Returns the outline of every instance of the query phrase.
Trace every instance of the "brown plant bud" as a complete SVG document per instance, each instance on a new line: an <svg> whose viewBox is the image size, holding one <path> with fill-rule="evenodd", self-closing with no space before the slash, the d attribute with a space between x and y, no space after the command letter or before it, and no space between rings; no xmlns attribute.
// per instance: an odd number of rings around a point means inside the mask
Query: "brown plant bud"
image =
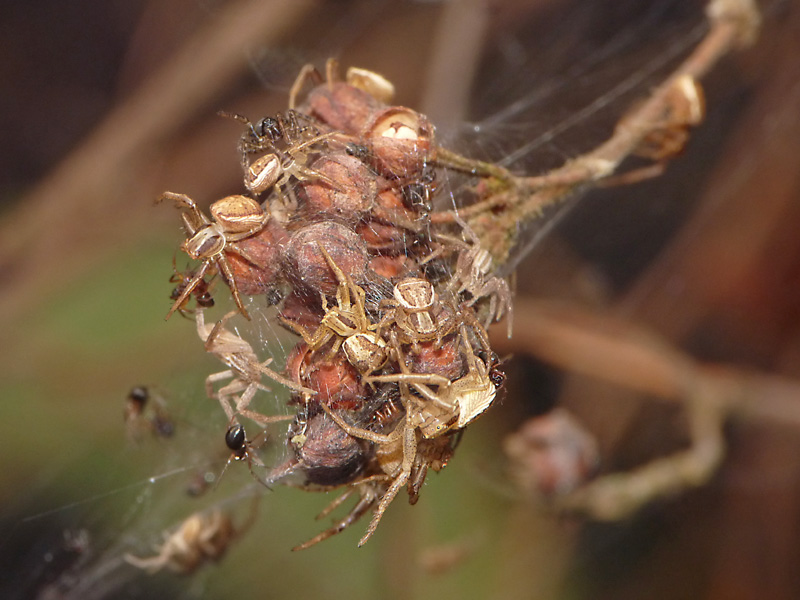
<svg viewBox="0 0 800 600"><path fill-rule="evenodd" d="M459 349L460 341L458 335L452 334L440 342L434 341L419 343L418 349L406 356L406 360L409 365L411 372L440 375L452 381L460 378L466 374L467 366L463 356Z"/></svg>
<svg viewBox="0 0 800 600"><path fill-rule="evenodd" d="M300 292L293 290L284 300L281 307L280 316L281 322L289 321L309 331L314 331L320 325L323 315L319 299L316 295L312 296L305 292ZM296 334L296 329L289 329Z"/></svg>
<svg viewBox="0 0 800 600"><path fill-rule="evenodd" d="M369 395L369 391L361 382L358 372L347 360L343 353L339 352L332 357L327 357L324 349L312 353L306 343L299 343L292 351L287 359L287 373L290 378L317 392L314 400L325 404L332 409L356 410L362 406L365 398Z"/></svg>
<svg viewBox="0 0 800 600"><path fill-rule="evenodd" d="M318 159L310 166L313 170L325 176L338 186L338 190L324 181L314 179L298 184L304 199L301 211L309 218L316 219L334 216L339 220L354 225L373 207L378 188L377 177L364 163L352 156L345 154L325 154Z"/></svg>
<svg viewBox="0 0 800 600"><path fill-rule="evenodd" d="M373 114L383 107L382 103L365 91L343 82L329 82L318 86L310 92L307 101L309 114L336 130L352 135L357 135Z"/></svg>
<svg viewBox="0 0 800 600"><path fill-rule="evenodd" d="M363 442L347 434L335 423L324 414L320 413L309 419L302 434L293 436L290 441L292 449L301 465L309 483L326 486L341 485L351 481L362 471L367 459Z"/></svg>
<svg viewBox="0 0 800 600"><path fill-rule="evenodd" d="M369 266L372 271L381 276L389 280L396 280L419 274L416 264L405 254L400 254L395 256L375 256L370 259Z"/></svg>
<svg viewBox="0 0 800 600"><path fill-rule="evenodd" d="M357 225L356 232L366 243L371 253L390 254L405 253L411 244L415 232L402 224L411 226L417 218L416 214L405 206L400 196L392 189L388 189L379 193L369 219Z"/></svg>
<svg viewBox="0 0 800 600"><path fill-rule="evenodd" d="M377 170L386 177L396 179L412 179L421 175L425 165L435 157L434 128L427 117L408 108L400 106L393 106L374 113L360 135L371 151L372 159Z"/></svg>
<svg viewBox="0 0 800 600"><path fill-rule="evenodd" d="M236 285L240 293L246 295L255 295L264 293L272 289L280 276L282 248L288 239L288 235L284 228L275 220L271 219L262 230L253 236L231 244L232 251L225 250L225 254Z"/></svg>
<svg viewBox="0 0 800 600"><path fill-rule="evenodd" d="M352 230L338 223L327 221L309 225L297 231L290 237L285 254L285 260L289 277L294 285L317 296L321 293L328 297L334 298L339 284L335 274L320 249L320 245L326 250L330 257L343 272L348 273L356 284L361 284L366 280L367 258L367 249L362 239Z"/></svg>

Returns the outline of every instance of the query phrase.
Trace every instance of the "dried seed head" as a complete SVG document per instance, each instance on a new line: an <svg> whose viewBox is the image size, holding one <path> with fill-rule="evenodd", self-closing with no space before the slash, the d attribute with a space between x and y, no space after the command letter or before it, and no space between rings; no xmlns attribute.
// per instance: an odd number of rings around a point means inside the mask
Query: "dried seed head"
<svg viewBox="0 0 800 600"><path fill-rule="evenodd" d="M343 272L348 273L356 285L366 281L367 258L367 250L364 243L355 232L341 224L329 221L309 225L295 232L288 241L285 257L287 272L293 284L319 297L320 293L332 298L338 289L339 283L334 273L320 249L321 245Z"/></svg>
<svg viewBox="0 0 800 600"><path fill-rule="evenodd" d="M346 433L324 414L317 414L309 419L306 425L304 434L293 439L292 448L304 471L309 483L327 486L340 485L351 482L361 472L368 458L362 444L356 439Z"/></svg>
<svg viewBox="0 0 800 600"><path fill-rule="evenodd" d="M377 169L385 176L391 178L406 178L411 179L421 175L426 165L434 157L434 129L427 117L408 108L400 106L386 108L375 113L363 131L362 136L370 149Z"/></svg>
<svg viewBox="0 0 800 600"><path fill-rule="evenodd" d="M333 409L355 410L362 406L365 398L370 394L367 389L361 382L358 372L342 353L338 353L331 357L325 357L325 350L311 352L306 343L300 343L293 350L287 360L287 372L290 378L317 392L314 398L314 402L321 402Z"/></svg>
<svg viewBox="0 0 800 600"><path fill-rule="evenodd" d="M266 293L273 289L280 279L282 249L288 238L288 234L275 219L269 221L263 229L255 235L230 245L231 251L226 250L225 254L236 285L240 293L244 295L254 295Z"/></svg>
<svg viewBox="0 0 800 600"><path fill-rule="evenodd" d="M433 341L419 343L418 349L406 358L409 363L410 371L414 373L427 373L440 375L452 381L459 379L466 374L467 366L463 355L459 348L459 342L458 335L452 334L440 343Z"/></svg>
<svg viewBox="0 0 800 600"><path fill-rule="evenodd" d="M258 202L246 196L240 195L231 195L213 203L210 208L211 214L227 233L243 233L256 230L266 222L267 216Z"/></svg>
<svg viewBox="0 0 800 600"><path fill-rule="evenodd" d="M310 92L307 101L309 114L336 130L352 135L358 134L373 114L384 105L368 92L343 82L331 82L326 84L319 85Z"/></svg>
<svg viewBox="0 0 800 600"><path fill-rule="evenodd" d="M375 256L370 259L369 268L377 274L389 280L395 280L398 278L407 276L412 268L416 272L417 268L415 263L406 254L400 254L396 256Z"/></svg>
<svg viewBox="0 0 800 600"><path fill-rule="evenodd" d="M394 85L380 74L366 69L354 67L349 67L346 74L346 83L368 93L380 102L385 104L389 104L393 98L395 93Z"/></svg>
<svg viewBox="0 0 800 600"><path fill-rule="evenodd" d="M345 154L327 154L318 159L310 166L313 170L325 176L337 185L339 189L334 189L326 181L314 180L303 182L299 185L304 197L302 211L310 218L319 219L334 215L338 220L355 225L372 208L378 189L377 177L364 163L352 156Z"/></svg>

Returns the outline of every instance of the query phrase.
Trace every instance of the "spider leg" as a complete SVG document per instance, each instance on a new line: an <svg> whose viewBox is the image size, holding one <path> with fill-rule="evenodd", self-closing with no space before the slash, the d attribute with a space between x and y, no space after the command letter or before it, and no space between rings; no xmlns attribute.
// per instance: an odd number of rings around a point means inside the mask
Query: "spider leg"
<svg viewBox="0 0 800 600"><path fill-rule="evenodd" d="M184 303L191 294L194 289L200 284L211 262L210 260L206 260L189 281L180 295L176 300L166 315L165 320L168 320Z"/></svg>
<svg viewBox="0 0 800 600"><path fill-rule="evenodd" d="M297 77L290 90L288 105L290 110L297 108L297 101L300 93L307 80L316 81L316 83L321 83L322 79L321 75L314 65L309 63L302 67Z"/></svg>
<svg viewBox="0 0 800 600"><path fill-rule="evenodd" d="M235 277L223 253L216 260L217 265L229 287L233 296L235 302L240 312L248 320L252 320L243 304L238 288L236 284Z"/></svg>
<svg viewBox="0 0 800 600"><path fill-rule="evenodd" d="M389 434L380 434L358 427L348 424L338 415L332 412L330 408L322 401L320 405L325 413L343 430L350 436L379 444L389 444L399 439L403 432L404 427L400 424Z"/></svg>
<svg viewBox="0 0 800 600"><path fill-rule="evenodd" d="M385 511L396 496L400 489L408 482L410 475L413 462L416 456L417 449L416 430L408 425L406 425L403 443L403 460L401 470L389 488L381 498L376 508L366 532L357 545L361 547L368 541L376 529Z"/></svg>
<svg viewBox="0 0 800 600"><path fill-rule="evenodd" d="M293 548L293 552L306 549L332 536L342 532L348 527L360 519L375 503L377 499L377 495L372 486L364 485L360 499L349 513L341 520L336 523L330 528L322 532L308 541ZM328 506L335 508L339 505L351 495L354 490L350 489Z"/></svg>

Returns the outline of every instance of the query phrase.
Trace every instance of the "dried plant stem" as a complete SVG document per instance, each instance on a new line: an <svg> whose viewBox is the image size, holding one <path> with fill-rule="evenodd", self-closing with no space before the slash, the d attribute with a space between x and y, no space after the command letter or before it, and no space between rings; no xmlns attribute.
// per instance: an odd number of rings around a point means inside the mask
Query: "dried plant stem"
<svg viewBox="0 0 800 600"><path fill-rule="evenodd" d="M603 380L659 399L684 403L688 414L692 444L689 449L651 462L631 471L603 476L561 499L557 506L562 509L583 512L597 519L610 520L625 518L652 500L674 494L684 489L704 485L716 471L725 454L723 425L729 415L759 418L800 428L800 381L721 365L702 364L640 327L603 315L590 314L573 307L525 299L517 302L515 308L518 326L512 340L496 335L492 345L499 351L527 353L565 370Z"/></svg>
<svg viewBox="0 0 800 600"><path fill-rule="evenodd" d="M64 262L68 257L78 261L81 257L77 250L98 236L98 222L109 227L124 226L129 222L107 217L122 207L129 218L136 203L130 193L159 146L180 130L193 115L233 82L247 67L245 51L249 45L275 38L293 27L312 5L308 2L247 0L232 4L209 26L197 32L168 62L104 120L81 146L69 155L52 174L20 201L18 208L3 221L0 231L0 266L11 285L6 285L0 299L3 315L16 314L13 309L37 296L70 270Z"/></svg>
<svg viewBox="0 0 800 600"><path fill-rule="evenodd" d="M687 400L719 404L728 413L768 420L800 428L800 382L780 376L726 366L700 363L645 329L606 315L593 314L565 305L519 298L515 305L516 326L513 339L506 339L504 335L493 336L492 343L496 351L528 353L565 370L596 378L663 400L683 402Z"/></svg>
<svg viewBox="0 0 800 600"><path fill-rule="evenodd" d="M471 206L459 211L482 240L482 245L490 251L499 266L505 263L517 241L518 225L539 217L544 207L565 201L576 193L594 186L615 173L623 161L634 153L648 135L664 126L664 116L668 111L670 90L680 78L701 79L727 52L752 42L760 22L757 8L751 0L712 0L706 9L712 28L686 60L643 102L624 116L609 139L593 150L544 175L530 177L498 178L491 176L476 189L479 201ZM454 220L454 212L444 212L433 216L432 221L441 223Z"/></svg>

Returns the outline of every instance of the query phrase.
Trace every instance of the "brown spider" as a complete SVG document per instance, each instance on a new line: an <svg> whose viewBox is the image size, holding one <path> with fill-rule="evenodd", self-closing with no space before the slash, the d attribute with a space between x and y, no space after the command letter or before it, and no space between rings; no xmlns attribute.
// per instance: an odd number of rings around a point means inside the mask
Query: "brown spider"
<svg viewBox="0 0 800 600"><path fill-rule="evenodd" d="M224 327L225 323L238 313L234 311L229 313L213 326L205 324L204 309L197 308L195 315L198 335L205 344L206 351L214 355L230 368L226 370L210 375L206 379L206 391L208 396L219 401L229 421L234 422L236 414L240 414L263 425L277 421L292 419L290 415L276 416L266 416L247 408L258 390L270 391L261 382L261 377L265 375L297 392L307 395L314 395L313 391L286 378L268 367L272 359L260 363L250 344L242 338ZM232 378L231 382L214 392L213 384L218 381Z"/></svg>
<svg viewBox="0 0 800 600"><path fill-rule="evenodd" d="M466 326L461 324L460 334L468 366L467 374L454 381L438 375L409 373L402 355L398 361L403 373L366 377L364 381L375 382L397 383L400 391L400 399L405 411L405 417L390 434L379 433L349 424L323 404L322 408L348 435L376 443L376 459L392 482L380 499L366 533L358 544L363 545L375 531L386 509L402 487L408 483L410 496L415 501L428 463L419 451L420 447L428 451L437 445L428 442L462 429L486 410L494 400L497 390L494 377L490 376L491 369L475 354L469 341ZM483 331L479 336L482 344L486 341ZM437 393L430 389L430 385L438 386ZM414 389L420 396L412 394L410 388Z"/></svg>
<svg viewBox="0 0 800 600"><path fill-rule="evenodd" d="M388 358L386 343L377 333L378 326L372 322L366 313L364 289L353 282L351 278L341 270L325 248L320 244L319 249L339 282L336 293L337 306L328 307L326 296L322 293L322 304L324 315L320 324L312 335L303 326L288 320L284 321L302 336L312 351L318 350L334 339L328 356L334 356L341 346L348 361L362 374L369 374L383 366Z"/></svg>
<svg viewBox="0 0 800 600"><path fill-rule="evenodd" d="M248 259L233 243L257 234L265 225L270 217L254 199L239 195L229 196L213 203L210 209L213 220L209 220L199 209L194 201L186 195L165 191L157 201L173 200L179 208L184 209L181 214L188 236L181 248L193 259L202 260L204 264L184 284L182 291L166 316L167 320L177 310L183 307L193 290L202 284L204 276L213 265L220 271L228 284L239 311L248 319L250 318L242 302L236 282L226 257L226 252L235 252Z"/></svg>

